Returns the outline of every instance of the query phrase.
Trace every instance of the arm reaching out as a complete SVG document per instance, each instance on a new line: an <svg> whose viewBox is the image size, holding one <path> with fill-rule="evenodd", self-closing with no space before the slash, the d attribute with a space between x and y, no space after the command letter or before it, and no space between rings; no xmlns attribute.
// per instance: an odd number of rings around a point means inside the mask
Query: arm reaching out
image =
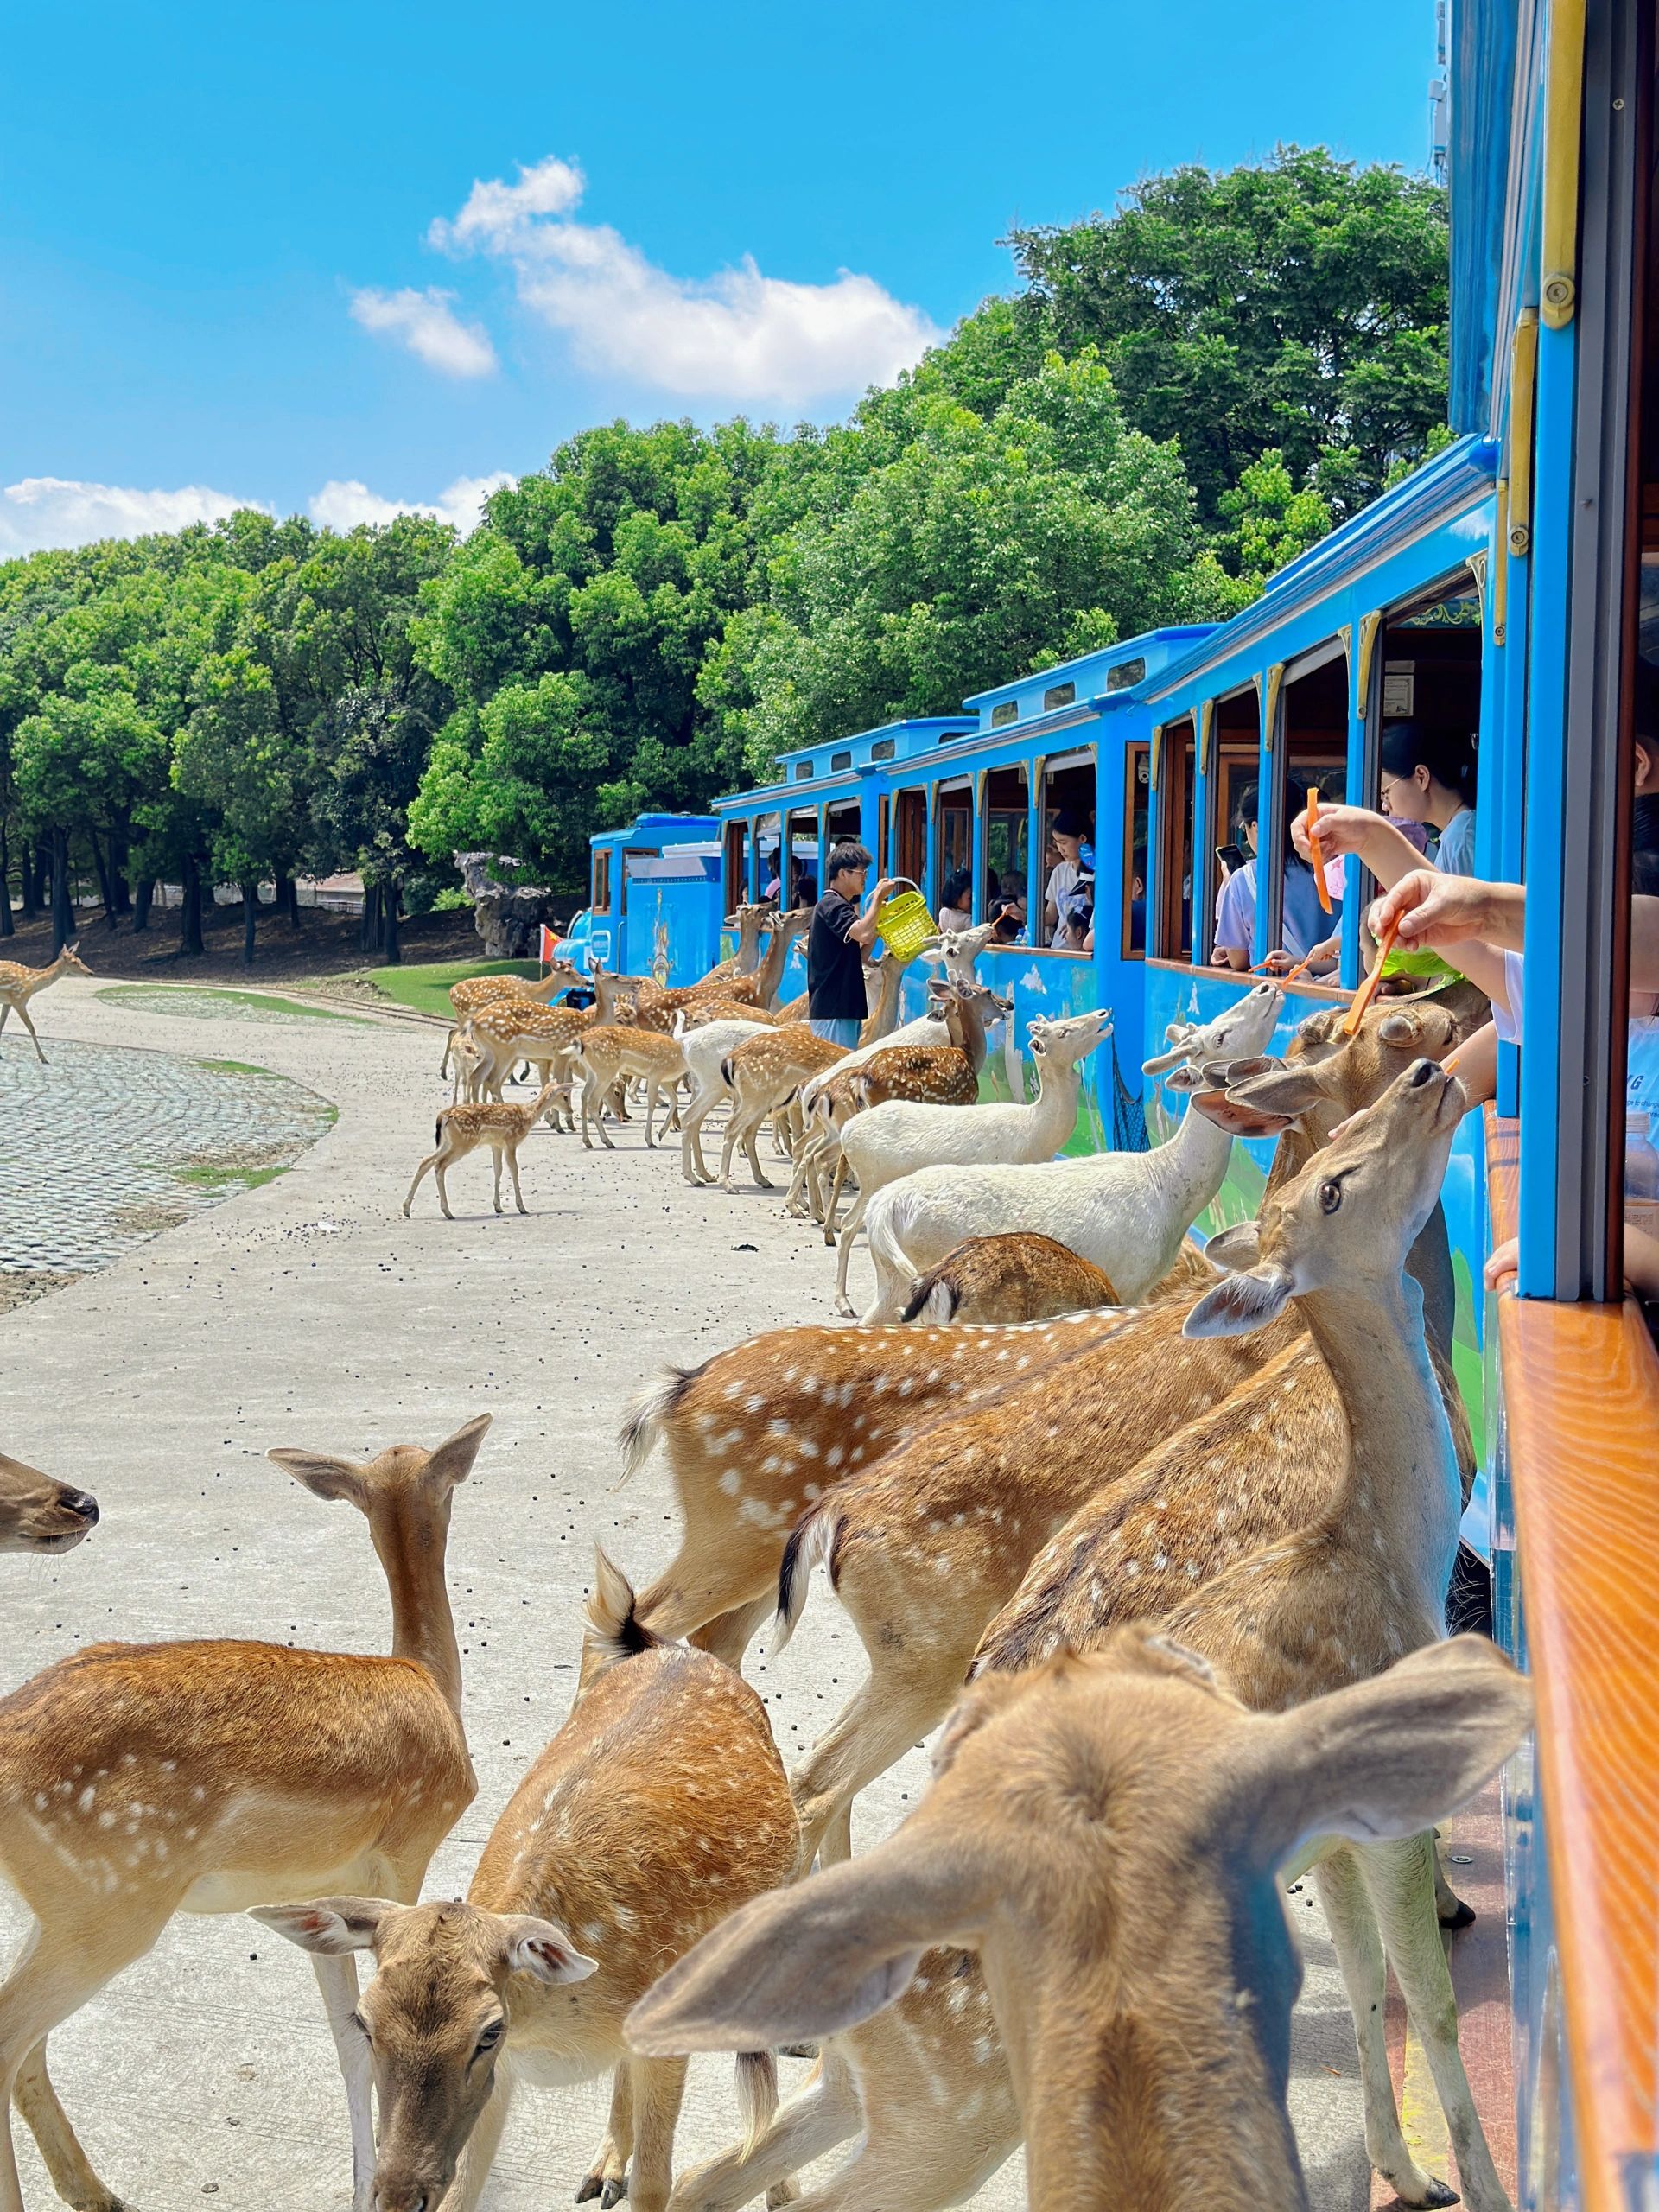
<svg viewBox="0 0 1659 2212"><path fill-rule="evenodd" d="M1524 929L1524 891L1520 886L1486 883L1478 879L1443 875L1432 869L1415 868L1372 904L1367 925L1379 940L1397 915L1399 918L1398 944L1407 950L1432 950L1466 976L1498 1005L1509 1007L1501 947L1522 951Z"/></svg>
<svg viewBox="0 0 1659 2212"><path fill-rule="evenodd" d="M1423 855L1388 818L1370 810L1345 804L1320 805L1315 824L1323 858L1327 861L1344 853L1355 853L1385 887L1393 887L1405 875L1423 867ZM1300 856L1311 862L1306 815L1298 811L1290 823L1291 836Z"/></svg>

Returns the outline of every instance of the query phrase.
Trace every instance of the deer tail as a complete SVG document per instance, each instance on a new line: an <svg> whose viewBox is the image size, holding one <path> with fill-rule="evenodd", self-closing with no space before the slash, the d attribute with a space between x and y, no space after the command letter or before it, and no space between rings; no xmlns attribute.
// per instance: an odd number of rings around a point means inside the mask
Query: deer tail
<svg viewBox="0 0 1659 2212"><path fill-rule="evenodd" d="M735 2058L735 2088L740 2116L744 2127L743 2158L751 2157L771 2122L778 2107L778 2075L775 2055L770 2051L738 2052Z"/></svg>
<svg viewBox="0 0 1659 2212"><path fill-rule="evenodd" d="M954 1319L959 1303L959 1286L941 1268L935 1268L914 1280L906 1302L899 1317L901 1323L912 1323L919 1319L931 1325L946 1325Z"/></svg>
<svg viewBox="0 0 1659 2212"><path fill-rule="evenodd" d="M660 1644L663 1641L636 1619L636 1593L626 1576L598 1544L595 1545L595 1587L584 1611L588 1626L585 1642L588 1653L598 1659L600 1671Z"/></svg>
<svg viewBox="0 0 1659 2212"><path fill-rule="evenodd" d="M778 1607L768 1659L775 1659L787 1645L805 1603L812 1568L830 1560L836 1531L836 1518L822 1500L800 1517L786 1541L779 1567Z"/></svg>

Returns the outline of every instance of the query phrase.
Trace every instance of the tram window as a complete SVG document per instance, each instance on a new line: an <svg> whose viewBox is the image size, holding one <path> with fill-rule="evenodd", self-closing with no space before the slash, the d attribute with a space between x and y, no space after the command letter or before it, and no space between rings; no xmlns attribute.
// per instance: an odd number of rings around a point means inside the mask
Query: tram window
<svg viewBox="0 0 1659 2212"><path fill-rule="evenodd" d="M1147 671L1145 657L1136 657L1116 664L1108 671L1105 687L1109 693L1131 688L1143 680Z"/></svg>
<svg viewBox="0 0 1659 2212"><path fill-rule="evenodd" d="M1150 747L1136 744L1127 750L1126 761L1125 839L1122 878L1122 918L1121 950L1125 958L1143 958L1147 947L1147 885L1149 864Z"/></svg>
<svg viewBox="0 0 1659 2212"><path fill-rule="evenodd" d="M1216 894L1207 916L1205 938L1213 964L1248 969L1253 959L1246 919L1233 909L1240 893L1228 899L1224 924L1221 918L1227 880L1236 870L1231 848L1236 850L1237 867L1248 870L1248 920L1253 925L1255 884L1255 861L1249 826L1242 817L1243 803L1256 784L1259 772L1259 703L1254 687L1216 702L1213 721L1213 772L1209 779L1211 799L1204 841Z"/></svg>
<svg viewBox="0 0 1659 2212"><path fill-rule="evenodd" d="M786 894L779 902L787 908L815 904L820 893L817 880L818 842L818 818L817 810L795 811L789 816L789 868L786 879Z"/></svg>
<svg viewBox="0 0 1659 2212"><path fill-rule="evenodd" d="M1190 716L1166 727L1162 742L1159 791L1160 899L1153 950L1159 957L1190 961L1193 950L1192 922L1195 887L1200 879L1195 872L1193 814L1196 753L1193 721Z"/></svg>
<svg viewBox="0 0 1659 2212"><path fill-rule="evenodd" d="M894 759L896 753L896 739L885 739L874 741L871 747L871 761L882 761Z"/></svg>
<svg viewBox="0 0 1659 2212"><path fill-rule="evenodd" d="M941 889L950 877L961 869L973 870L971 788L965 784L956 786L940 786L936 794L934 885Z"/></svg>
<svg viewBox="0 0 1659 2212"><path fill-rule="evenodd" d="M875 857L877 875L889 875L896 871L890 846L891 801L888 794L883 792L878 795L878 815L877 843Z"/></svg>
<svg viewBox="0 0 1659 2212"><path fill-rule="evenodd" d="M760 899L773 906L780 904L781 880L784 874L782 848L783 827L781 816L774 813L759 817L754 826L758 851L758 872Z"/></svg>
<svg viewBox="0 0 1659 2212"><path fill-rule="evenodd" d="M1045 775L1043 814L1046 842L1042 875L1044 910L1033 937L1057 950L1083 952L1092 927L1096 785L1094 759L1074 759L1047 764Z"/></svg>
<svg viewBox="0 0 1659 2212"><path fill-rule="evenodd" d="M1341 653L1284 685L1281 699L1283 801L1287 814L1303 805L1308 788L1316 789L1321 799L1339 804L1346 794L1349 683L1346 655ZM1327 917L1319 906L1311 871L1284 858L1289 838L1287 817L1281 844L1278 944L1299 957L1340 935L1342 880L1332 886L1333 913ZM1316 964L1315 973L1334 976L1335 952ZM1266 839L1265 817L1261 835Z"/></svg>
<svg viewBox="0 0 1659 2212"><path fill-rule="evenodd" d="M896 874L922 887L925 871L926 799L925 791L912 788L898 793Z"/></svg>
<svg viewBox="0 0 1659 2212"><path fill-rule="evenodd" d="M1052 686L1045 690L1043 697L1044 712L1054 711L1073 702L1077 696L1075 681L1069 681L1061 684Z"/></svg>
<svg viewBox="0 0 1659 2212"><path fill-rule="evenodd" d="M810 761L801 761L795 764L794 772L794 779L798 781L811 780L815 773L815 765Z"/></svg>
<svg viewBox="0 0 1659 2212"><path fill-rule="evenodd" d="M1450 821L1427 818L1443 812L1414 787L1410 765L1403 766L1405 751L1420 742L1430 769L1446 764L1442 793L1455 783L1470 808L1470 818L1459 823L1447 849L1448 863L1466 874L1472 850L1473 809L1478 803L1475 753L1479 719L1482 633L1478 598L1471 581L1465 574L1426 602L1389 614L1381 641L1380 719L1371 728L1371 789L1363 798L1389 814L1409 841L1433 855ZM1411 726L1411 745L1389 734L1408 721Z"/></svg>
<svg viewBox="0 0 1659 2212"><path fill-rule="evenodd" d="M594 848L592 907L594 912L601 914L608 913L610 907L610 876L611 857L609 847L605 846Z"/></svg>
<svg viewBox="0 0 1659 2212"><path fill-rule="evenodd" d="M999 703L993 708L991 716L991 728L1001 728L1016 721L1019 715L1018 701L1007 701Z"/></svg>
<svg viewBox="0 0 1659 2212"><path fill-rule="evenodd" d="M826 842L830 849L843 842L858 842L861 837L861 815L860 805L855 799L836 804L829 809Z"/></svg>
<svg viewBox="0 0 1659 2212"><path fill-rule="evenodd" d="M748 902L752 897L750 874L750 835L747 822L734 821L727 823L723 841L724 858L723 885L726 913L734 913L739 906Z"/></svg>
<svg viewBox="0 0 1659 2212"><path fill-rule="evenodd" d="M1029 785L1024 765L991 771L985 781L985 881L979 888L978 917L988 920L1003 906L1013 906L1020 933L1027 928L1029 823Z"/></svg>
<svg viewBox="0 0 1659 2212"><path fill-rule="evenodd" d="M830 763L831 772L840 772L850 769L853 764L853 757L850 749L832 753Z"/></svg>

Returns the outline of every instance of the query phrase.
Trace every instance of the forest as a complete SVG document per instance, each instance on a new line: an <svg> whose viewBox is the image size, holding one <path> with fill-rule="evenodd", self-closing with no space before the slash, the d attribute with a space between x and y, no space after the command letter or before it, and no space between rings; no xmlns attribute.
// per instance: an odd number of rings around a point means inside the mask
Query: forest
<svg viewBox="0 0 1659 2212"><path fill-rule="evenodd" d="M833 426L615 422L582 432L490 502L472 535L417 515L341 534L248 509L214 526L37 554L0 564L0 938L44 911L58 943L74 934L73 884L94 881L109 925L149 929L156 883L182 884L179 950L200 951L203 901L216 883L242 887L245 957L253 958L262 881L290 912L296 877L357 868L369 890L365 944L395 962L400 919L454 890L454 850L477 846L512 856L525 879L580 893L590 833L646 807L698 810L716 793L766 777L779 750L903 715L950 711L971 690L1160 622L1223 619L1249 602L1272 573L1445 441L1448 231L1443 192L1418 175L1342 162L1323 149L1281 148L1266 162L1219 173L1192 165L1141 182L1085 222L1011 233L1017 288L985 302L909 374Z"/></svg>

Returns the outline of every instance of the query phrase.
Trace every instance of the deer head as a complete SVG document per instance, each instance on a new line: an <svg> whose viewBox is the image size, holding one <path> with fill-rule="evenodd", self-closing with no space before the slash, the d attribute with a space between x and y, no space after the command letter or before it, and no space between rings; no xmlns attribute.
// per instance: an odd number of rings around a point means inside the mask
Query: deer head
<svg viewBox="0 0 1659 2212"><path fill-rule="evenodd" d="M497 2063L510 2037L512 1978L554 1984L583 1980L598 1968L556 1923L532 1916L496 1915L461 1902L407 1907L383 1899L342 1897L257 1909L252 1916L306 1950L328 1956L370 1949L379 1968L352 2018L353 2031L367 2041L380 2114L372 2199L378 2212L435 2212L449 2189L462 2150L493 2089Z"/></svg>
<svg viewBox="0 0 1659 2212"><path fill-rule="evenodd" d="M1467 1103L1457 1079L1425 1058L1413 1064L1373 1105L1353 1116L1298 1174L1265 1198L1258 1218L1211 1238L1205 1255L1236 1270L1198 1301L1183 1327L1187 1337L1249 1333L1275 1317L1292 1296L1397 1279L1437 1200L1452 1139Z"/></svg>
<svg viewBox="0 0 1659 2212"><path fill-rule="evenodd" d="M1301 1976L1275 1873L1309 1838L1336 1834L1370 1842L1411 1834L1466 1799L1497 1769L1529 1724L1529 1687L1490 1643L1467 1637L1413 1654L1385 1675L1275 1715L1248 1713L1217 1684L1205 1662L1144 1628L1123 1630L1089 1658L1065 1654L1032 1675L987 1677L966 1692L941 1738L931 1792L898 1834L870 1853L741 1908L671 1967L628 2016L629 2041L646 2055L769 2047L846 2030L893 2002L931 1946L959 1943L979 1950L1027 2120L1032 2202L1145 2202L1166 2208L1306 2201L1285 2108L1290 2009Z"/></svg>
<svg viewBox="0 0 1659 2212"><path fill-rule="evenodd" d="M1176 1087L1192 1089L1194 1109L1235 1135L1271 1137L1304 1120L1311 1141L1323 1141L1345 1117L1376 1099L1417 1058L1441 1061L1460 1039L1463 1029L1454 1014L1431 999L1414 1005L1378 1006L1369 1010L1356 1037L1343 1035L1344 1008L1321 1008L1300 1025L1284 1058L1259 1057L1230 1062L1217 1059L1179 1070L1170 1079Z"/></svg>
<svg viewBox="0 0 1659 2212"><path fill-rule="evenodd" d="M62 1484L22 1462L0 1453L0 1551L48 1553L66 1552L79 1544L100 1518L97 1503L89 1492Z"/></svg>
<svg viewBox="0 0 1659 2212"><path fill-rule="evenodd" d="M1282 1007L1285 995L1275 984L1260 982L1206 1024L1172 1022L1166 1028L1166 1050L1143 1061L1143 1075L1163 1075L1188 1063L1196 1067L1209 1060L1226 1060L1262 1052L1270 1039ZM1191 1084L1182 1081L1173 1087L1191 1088Z"/></svg>
<svg viewBox="0 0 1659 2212"><path fill-rule="evenodd" d="M1031 1022L1028 1048L1044 1068L1072 1068L1113 1034L1112 1009L1103 1008L1056 1020L1039 1016Z"/></svg>

